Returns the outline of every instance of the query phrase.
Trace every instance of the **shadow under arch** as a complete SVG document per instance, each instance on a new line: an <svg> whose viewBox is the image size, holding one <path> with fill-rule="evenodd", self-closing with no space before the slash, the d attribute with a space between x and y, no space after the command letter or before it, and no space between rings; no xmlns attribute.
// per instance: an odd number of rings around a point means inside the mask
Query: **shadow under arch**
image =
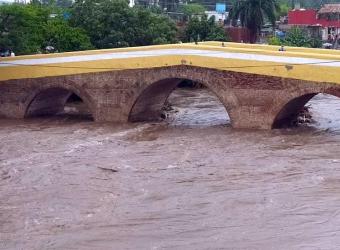
<svg viewBox="0 0 340 250"><path fill-rule="evenodd" d="M88 98L75 88L62 86L45 86L42 88L36 89L34 93L29 97L26 107L24 118L43 116L50 116L55 115L64 111L65 106L69 98L73 95L77 96L82 101L89 111L91 115L91 119L93 120L95 119L93 111L92 103L90 102Z"/></svg>
<svg viewBox="0 0 340 250"><path fill-rule="evenodd" d="M276 116L273 122L272 127L274 129L288 127L290 127L293 120L296 119L299 113L308 101L318 94L319 93L308 93L310 94L305 94L294 98L284 105Z"/></svg>
<svg viewBox="0 0 340 250"><path fill-rule="evenodd" d="M155 121L160 120L162 113L162 109L166 101L170 95L180 83L187 80L192 82L192 79L186 78L176 78L171 77L159 80L152 83L145 88L139 95L136 99L130 111L128 120L131 122L136 122ZM197 82L208 88L219 100L224 107L230 118L232 123L232 119L230 115L229 108L220 96L216 92L212 87L207 84L203 82L194 80L194 82Z"/></svg>
<svg viewBox="0 0 340 250"><path fill-rule="evenodd" d="M336 90L335 91L331 90L327 90L325 91L319 92L315 92L304 94L301 95L293 98L283 106L279 112L276 116L273 122L272 127L274 129L280 128L289 127L292 125L292 121L293 121L298 117L299 113L303 108L311 99L317 95L322 94L331 95L340 98L340 92Z"/></svg>

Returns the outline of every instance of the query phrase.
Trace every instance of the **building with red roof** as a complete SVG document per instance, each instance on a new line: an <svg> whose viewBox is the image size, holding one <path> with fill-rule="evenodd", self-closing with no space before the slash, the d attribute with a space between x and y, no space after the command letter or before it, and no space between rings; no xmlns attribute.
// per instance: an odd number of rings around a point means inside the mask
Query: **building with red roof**
<svg viewBox="0 0 340 250"><path fill-rule="evenodd" d="M323 40L328 40L332 37L335 37L336 35L340 35L340 4L325 4L320 10L308 9L294 9L288 12L288 24L291 26L301 26L309 28L319 28Z"/></svg>

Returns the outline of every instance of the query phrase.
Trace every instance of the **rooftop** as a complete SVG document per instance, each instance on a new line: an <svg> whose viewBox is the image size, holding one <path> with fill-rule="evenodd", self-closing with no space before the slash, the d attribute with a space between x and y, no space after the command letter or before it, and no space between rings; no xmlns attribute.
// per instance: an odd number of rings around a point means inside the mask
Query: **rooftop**
<svg viewBox="0 0 340 250"><path fill-rule="evenodd" d="M340 4L325 4L319 11L318 13L320 14L333 13L340 13Z"/></svg>

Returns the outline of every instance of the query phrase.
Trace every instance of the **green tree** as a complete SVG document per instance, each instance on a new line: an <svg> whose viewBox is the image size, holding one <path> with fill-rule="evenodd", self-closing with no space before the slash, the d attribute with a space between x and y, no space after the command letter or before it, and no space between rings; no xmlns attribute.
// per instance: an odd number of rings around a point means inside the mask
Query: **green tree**
<svg viewBox="0 0 340 250"><path fill-rule="evenodd" d="M163 44L175 42L176 28L175 23L171 21L168 17L151 12L149 9L141 8L136 7L131 10L133 14L130 19L131 22L129 27L131 31L127 33L126 40L130 46L142 46L156 44Z"/></svg>
<svg viewBox="0 0 340 250"><path fill-rule="evenodd" d="M155 13L151 10L138 7L130 8L126 0L77 0L73 6L71 12L71 22L74 27L81 27L89 34L92 44L99 48L107 48L145 45L165 43L170 43L175 41L176 25L168 17Z"/></svg>
<svg viewBox="0 0 340 250"><path fill-rule="evenodd" d="M93 48L89 38L85 32L85 31L79 28L75 28L68 25L66 21L60 18L56 18L48 21L45 27L43 47L49 46L53 46L57 51L62 52L82 50L87 50Z"/></svg>
<svg viewBox="0 0 340 250"><path fill-rule="evenodd" d="M48 10L37 5L29 5L13 4L11 5L4 5L0 6L0 47L6 48L10 48L14 50L16 54L26 54L35 53L39 51L44 40L43 30L44 32L44 26L47 21L49 16L49 12Z"/></svg>
<svg viewBox="0 0 340 250"><path fill-rule="evenodd" d="M281 3L280 5L279 3L279 8L277 14L277 18L281 17L282 16L287 16L288 14L288 12L290 9L289 5L286 3Z"/></svg>
<svg viewBox="0 0 340 250"><path fill-rule="evenodd" d="M194 17L188 22L187 27L185 32L187 41L205 41L209 40L220 41L224 41L228 40L225 33L224 28L215 23L215 19L216 18L212 17L208 19L206 15L201 16L203 17Z"/></svg>
<svg viewBox="0 0 340 250"><path fill-rule="evenodd" d="M298 47L306 47L319 48L322 46L322 42L320 38L312 37L311 37L303 30L296 26L290 29L286 34L285 38L281 39L277 37L272 37L268 39L268 43L271 45L284 45Z"/></svg>
<svg viewBox="0 0 340 250"><path fill-rule="evenodd" d="M289 46L304 47L311 47L311 40L309 36L303 30L296 26L294 27L293 27L287 32L284 43Z"/></svg>
<svg viewBox="0 0 340 250"><path fill-rule="evenodd" d="M200 4L194 3L190 4L183 5L181 9L187 20L191 18L193 16L202 15L204 14L206 10L204 6Z"/></svg>
<svg viewBox="0 0 340 250"><path fill-rule="evenodd" d="M276 36L271 36L273 37L269 37L268 42L269 45L284 45L284 43L281 39Z"/></svg>
<svg viewBox="0 0 340 250"><path fill-rule="evenodd" d="M252 44L256 42L262 26L265 22L265 19L272 23L273 27L274 27L276 19L276 14L279 9L279 7L276 0L245 0L243 1L239 1L235 3L230 13L231 17L234 22L240 19L242 26L248 28L250 32L250 40Z"/></svg>
<svg viewBox="0 0 340 250"><path fill-rule="evenodd" d="M17 55L26 54L32 54L44 51L44 48L49 45L55 47L59 52L88 49L92 47L89 41L89 38L85 32L79 28L73 28L64 20L62 18L61 12L55 12L48 6L37 4L30 4L28 5L18 4L0 6L0 47L12 49ZM54 13L57 17L52 18L50 13Z"/></svg>

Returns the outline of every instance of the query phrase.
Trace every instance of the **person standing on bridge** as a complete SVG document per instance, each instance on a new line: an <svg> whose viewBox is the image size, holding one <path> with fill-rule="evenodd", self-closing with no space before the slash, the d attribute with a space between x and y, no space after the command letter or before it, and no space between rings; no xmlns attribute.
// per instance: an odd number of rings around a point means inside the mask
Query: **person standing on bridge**
<svg viewBox="0 0 340 250"><path fill-rule="evenodd" d="M337 34L334 39L333 49L338 49L339 48L340 38L339 34Z"/></svg>

